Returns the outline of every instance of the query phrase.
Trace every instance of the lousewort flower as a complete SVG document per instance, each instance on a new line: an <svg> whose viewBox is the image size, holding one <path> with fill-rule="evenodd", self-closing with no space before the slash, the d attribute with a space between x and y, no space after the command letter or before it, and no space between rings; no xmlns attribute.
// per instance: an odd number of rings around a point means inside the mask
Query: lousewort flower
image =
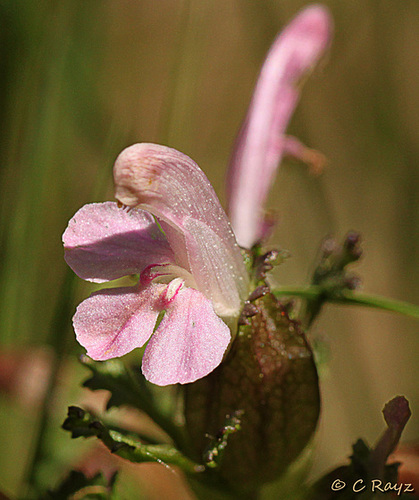
<svg viewBox="0 0 419 500"><path fill-rule="evenodd" d="M115 196L120 204L110 202L83 206L74 216L63 236L66 261L81 278L99 283L130 275L139 276L136 286L98 290L78 306L73 322L77 338L94 360L102 360L120 356L146 344L141 369L148 380L158 385L185 384L185 418L197 460L204 459L208 468L216 465L219 479L240 495L256 492L261 484L275 479L295 460L310 440L318 421L320 402L317 372L311 349L298 323L289 318L287 310L270 291L265 272L272 267L272 252L263 255L256 243L266 236L268 223L261 214L277 166L283 154L290 153L308 160L313 154L296 139L284 136L286 127L299 96L297 83L319 58L329 43L331 23L327 10L317 5L303 10L275 41L264 65L244 124L238 138L229 171L229 209L238 241L247 249L246 266L227 218L207 178L189 157L171 148L150 144L137 144L124 150L117 159L114 168ZM241 429L229 438L227 447L212 448L207 454L208 436L219 436L230 416L240 415ZM218 463L215 453L224 455Z"/></svg>
<svg viewBox="0 0 419 500"><path fill-rule="evenodd" d="M114 167L115 195L124 208L112 202L90 204L81 208L70 221L63 237L66 261L80 278L99 283L134 274L140 275L136 286L105 289L96 292L78 306L73 322L78 341L95 361L122 356L147 342L141 368L146 378L157 385L192 382L206 375L219 365L231 339L230 328L234 332L243 303L248 294L248 279L242 256L225 213L210 183L196 163L187 156L171 148L152 144L136 144L124 150L117 159ZM163 313L163 317L154 332L159 316Z"/></svg>

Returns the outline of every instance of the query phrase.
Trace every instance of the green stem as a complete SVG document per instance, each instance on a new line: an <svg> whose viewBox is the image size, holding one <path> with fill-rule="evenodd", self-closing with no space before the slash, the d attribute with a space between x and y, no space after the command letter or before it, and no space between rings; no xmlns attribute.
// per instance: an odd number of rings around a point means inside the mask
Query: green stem
<svg viewBox="0 0 419 500"><path fill-rule="evenodd" d="M95 436L104 443L107 448L113 453L134 463L155 462L167 465L172 465L180 467L187 474L195 475L202 473L205 469L203 465L195 463L171 445L163 444L154 444L146 445L129 436L121 434L120 432L108 428L98 419L88 412L80 408L72 406L68 410L68 416L63 425L63 429L71 432L74 439L82 436L86 438Z"/></svg>
<svg viewBox="0 0 419 500"><path fill-rule="evenodd" d="M409 303L376 295L372 295L345 290L339 296L333 299L333 302L350 304L376 308L398 313L418 319L419 319L419 307Z"/></svg>
<svg viewBox="0 0 419 500"><path fill-rule="evenodd" d="M297 297L310 300L318 299L321 293L321 287L313 285L311 286L300 286L280 287L273 289L272 292L275 296L280 297Z"/></svg>
<svg viewBox="0 0 419 500"><path fill-rule="evenodd" d="M372 295L348 290L342 290L337 293L323 288L319 286L312 285L310 286L302 286L280 287L272 291L276 297L299 297L311 301L318 300L324 297L324 302L337 303L345 305L357 305L375 308L397 313L419 319L419 306L405 302L392 299L376 295Z"/></svg>

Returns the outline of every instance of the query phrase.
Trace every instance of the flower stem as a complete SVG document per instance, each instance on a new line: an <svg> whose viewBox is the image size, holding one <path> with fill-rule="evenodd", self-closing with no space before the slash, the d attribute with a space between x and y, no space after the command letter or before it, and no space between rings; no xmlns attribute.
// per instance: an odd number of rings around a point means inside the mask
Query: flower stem
<svg viewBox="0 0 419 500"><path fill-rule="evenodd" d="M303 286L279 287L272 291L278 297L297 297L311 301L316 301L321 300L324 302L337 303L345 305L357 305L375 308L397 313L419 319L419 306L405 302L376 295L372 295L348 290L342 290L337 293L326 290L322 286L311 285L309 286Z"/></svg>

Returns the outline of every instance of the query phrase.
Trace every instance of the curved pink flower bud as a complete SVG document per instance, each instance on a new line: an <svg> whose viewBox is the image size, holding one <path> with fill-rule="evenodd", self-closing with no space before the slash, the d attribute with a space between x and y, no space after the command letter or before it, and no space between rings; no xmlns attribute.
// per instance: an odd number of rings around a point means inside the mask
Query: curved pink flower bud
<svg viewBox="0 0 419 500"><path fill-rule="evenodd" d="M260 239L263 228L263 219L261 212L274 177L276 169L287 147L285 133L289 121L299 98L298 85L305 73L313 67L327 48L330 40L332 22L327 9L319 5L313 5L303 10L296 17L275 40L268 54L260 74L246 118L238 137L231 161L227 179L230 217L238 242L244 247L249 248Z"/></svg>
<svg viewBox="0 0 419 500"><path fill-rule="evenodd" d="M143 143L126 148L118 157L114 167L115 197L125 205L146 210L158 218L168 241L175 254L177 264L190 272L196 283L198 290L211 300L217 314L223 317L237 317L242 303L246 298L248 291L248 281L243 259L226 215L211 185L205 175L194 161L187 156L172 148L153 144Z"/></svg>

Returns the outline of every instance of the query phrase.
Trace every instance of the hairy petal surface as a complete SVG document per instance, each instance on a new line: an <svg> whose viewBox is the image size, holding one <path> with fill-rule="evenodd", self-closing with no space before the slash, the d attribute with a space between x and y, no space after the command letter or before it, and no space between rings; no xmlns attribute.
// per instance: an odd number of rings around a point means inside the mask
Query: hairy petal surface
<svg viewBox="0 0 419 500"><path fill-rule="evenodd" d="M136 348L143 346L152 334L158 315L161 309L161 293L167 286L153 284L142 288L136 286L120 288L106 289L95 292L78 306L73 319L73 325L79 343L86 348L88 355L95 360L103 360L122 356Z"/></svg>
<svg viewBox="0 0 419 500"><path fill-rule="evenodd" d="M216 368L221 362L225 351L230 341L230 330L226 325L215 313L210 301L199 291L189 288L183 288L167 308L165 316L146 347L142 365L143 374L150 382L163 386L177 383L184 384L193 382L205 376Z"/></svg>
<svg viewBox="0 0 419 500"><path fill-rule="evenodd" d="M304 74L314 66L329 44L332 24L328 10L319 5L314 5L302 10L277 38L271 47L261 71L245 121L238 137L231 161L227 181L230 217L239 245L249 248L259 239L263 221L261 213L264 204L277 167L283 155L286 128L299 98L299 84Z"/></svg>
<svg viewBox="0 0 419 500"><path fill-rule="evenodd" d="M66 230L63 235L66 262L80 278L98 283L113 280L127 275L140 273L145 267L151 264L160 264L173 263L175 259L172 251L164 235L150 214L142 210L133 209L128 211L118 207L114 202L87 204L79 210L70 221Z"/></svg>
<svg viewBox="0 0 419 500"><path fill-rule="evenodd" d="M185 240L191 268L198 270L194 274L197 289L211 299L216 313L223 318L231 318L237 316L237 311L241 310L241 297L246 298L247 287L241 296L241 291L238 287L233 264L225 261L231 249L228 241L223 240L207 226L200 221L192 218L186 218L184 222L185 232ZM247 284L247 276L239 282L240 286ZM211 262L210 266L203 266L201 262Z"/></svg>
<svg viewBox="0 0 419 500"><path fill-rule="evenodd" d="M241 303L248 295L248 280L241 253L237 244L226 215L211 185L205 175L193 160L174 149L159 145L143 143L134 145L124 150L117 159L114 167L115 195L118 200L126 205L147 210L158 218L176 257L176 263L190 272L193 276L199 289L214 302L217 310L222 303L230 305L234 317L239 314Z"/></svg>

